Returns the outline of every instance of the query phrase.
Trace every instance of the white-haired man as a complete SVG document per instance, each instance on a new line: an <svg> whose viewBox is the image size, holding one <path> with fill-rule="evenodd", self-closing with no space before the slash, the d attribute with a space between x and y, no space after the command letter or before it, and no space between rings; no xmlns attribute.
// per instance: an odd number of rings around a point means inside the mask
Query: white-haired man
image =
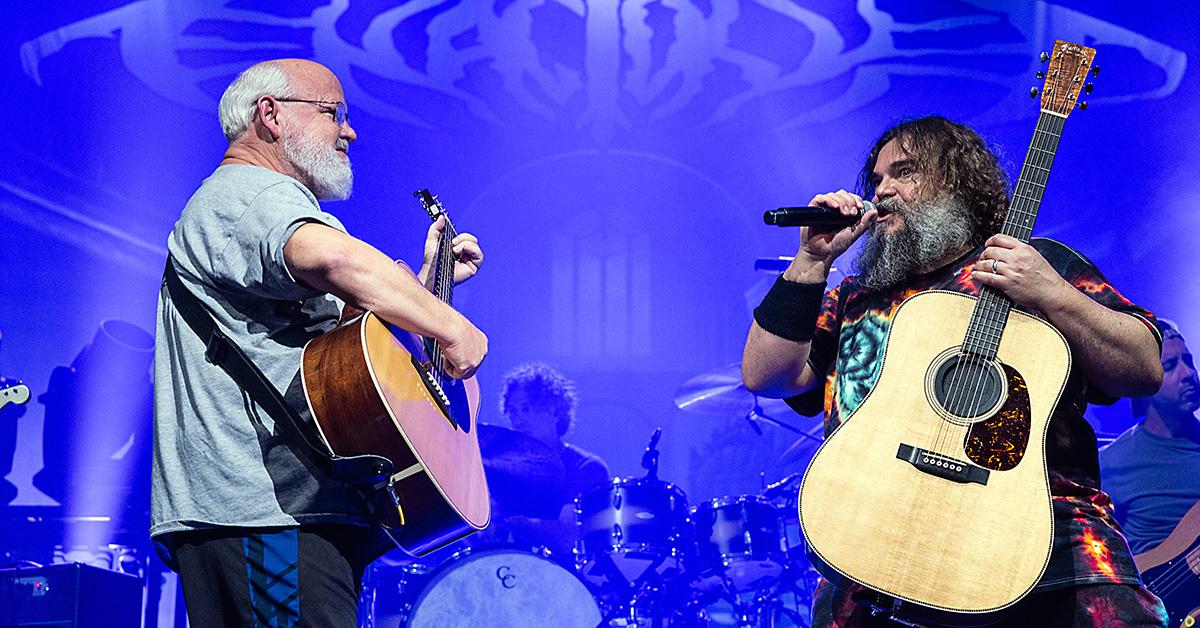
<svg viewBox="0 0 1200 628"><path fill-rule="evenodd" d="M330 70L309 60L287 59L259 63L237 77L220 100L220 120L229 145L217 170L194 192L168 239L169 264L189 296L178 300L166 281L160 292L155 365L155 450L152 487L152 536L166 561L179 571L192 626L354 626L361 572L374 556L379 536L366 521L353 491L330 476L236 380L205 358L206 342L188 325L183 302L199 301L215 323L289 400L297 389L301 349L307 340L334 327L343 303L372 311L393 324L434 339L442 347L451 376L471 376L487 353L487 337L462 316L422 287L444 223L436 222L426 235L425 262L416 281L381 252L346 233L340 221L322 210L317 200L346 199L353 184L347 150L357 136L349 122L342 86ZM454 240L456 282L473 276L484 259L476 239L465 233Z"/></svg>

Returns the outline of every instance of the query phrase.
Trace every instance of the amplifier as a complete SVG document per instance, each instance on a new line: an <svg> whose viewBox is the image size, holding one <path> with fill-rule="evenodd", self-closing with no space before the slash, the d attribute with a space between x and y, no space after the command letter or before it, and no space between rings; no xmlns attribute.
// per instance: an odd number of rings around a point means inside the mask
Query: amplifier
<svg viewBox="0 0 1200 628"><path fill-rule="evenodd" d="M141 624L142 582L139 577L77 563L0 570L0 628L36 627L41 628L138 628Z"/></svg>

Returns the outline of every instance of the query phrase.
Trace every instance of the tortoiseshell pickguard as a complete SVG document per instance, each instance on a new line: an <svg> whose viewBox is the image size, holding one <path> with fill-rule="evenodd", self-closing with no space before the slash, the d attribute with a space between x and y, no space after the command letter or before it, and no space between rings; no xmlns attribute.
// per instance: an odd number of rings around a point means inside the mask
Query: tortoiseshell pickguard
<svg viewBox="0 0 1200 628"><path fill-rule="evenodd" d="M969 431L965 448L968 458L984 468L1000 471L1012 469L1020 463L1028 445L1030 426L1030 406L1027 386L1022 376L1009 365L1002 365L1007 379L1007 399L999 411L990 418L973 424Z"/></svg>

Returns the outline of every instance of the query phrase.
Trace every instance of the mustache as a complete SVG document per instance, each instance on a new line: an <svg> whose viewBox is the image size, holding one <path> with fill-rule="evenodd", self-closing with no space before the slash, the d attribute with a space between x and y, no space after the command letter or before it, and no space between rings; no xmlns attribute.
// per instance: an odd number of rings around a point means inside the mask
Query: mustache
<svg viewBox="0 0 1200 628"><path fill-rule="evenodd" d="M894 213L892 212L903 214L908 211L908 207L903 201L896 197L891 196L875 203L875 206L884 213Z"/></svg>
<svg viewBox="0 0 1200 628"><path fill-rule="evenodd" d="M335 143L335 149L348 152L349 145L350 145L349 141L343 138L338 138Z"/></svg>

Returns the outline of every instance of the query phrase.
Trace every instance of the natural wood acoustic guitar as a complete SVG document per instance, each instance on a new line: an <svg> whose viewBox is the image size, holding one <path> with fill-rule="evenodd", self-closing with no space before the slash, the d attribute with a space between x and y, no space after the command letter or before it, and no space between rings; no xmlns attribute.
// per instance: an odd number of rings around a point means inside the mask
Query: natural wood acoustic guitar
<svg viewBox="0 0 1200 628"><path fill-rule="evenodd" d="M1072 358L1063 335L1043 320L1012 308L1012 302L1001 292L984 285L979 297L932 290L909 297L898 307L887 336L879 378L862 402L819 449L805 474L799 496L799 518L814 561L823 574L835 580L848 579L878 592L887 611L898 617L952 617L953 624L987 620L1027 595L1046 569L1054 535L1045 450L1047 427L1067 380ZM1065 121L1083 88L1095 50L1059 40L1050 55L1038 121L1001 232L1028 242Z"/></svg>
<svg viewBox="0 0 1200 628"><path fill-rule="evenodd" d="M391 459L395 471L382 488L391 502L377 512L381 522L402 550L420 556L488 526L490 516L489 498L476 429L480 395L477 379L456 380L445 373L443 355L435 342L387 323L371 312L344 312L342 323L334 330L311 340L304 348L301 373L308 404L321 437L333 453L346 456L373 454ZM451 242L456 232L447 217L436 260L432 292L448 304L452 304L454 258ZM426 190L415 192L433 220L446 214L439 201Z"/></svg>

